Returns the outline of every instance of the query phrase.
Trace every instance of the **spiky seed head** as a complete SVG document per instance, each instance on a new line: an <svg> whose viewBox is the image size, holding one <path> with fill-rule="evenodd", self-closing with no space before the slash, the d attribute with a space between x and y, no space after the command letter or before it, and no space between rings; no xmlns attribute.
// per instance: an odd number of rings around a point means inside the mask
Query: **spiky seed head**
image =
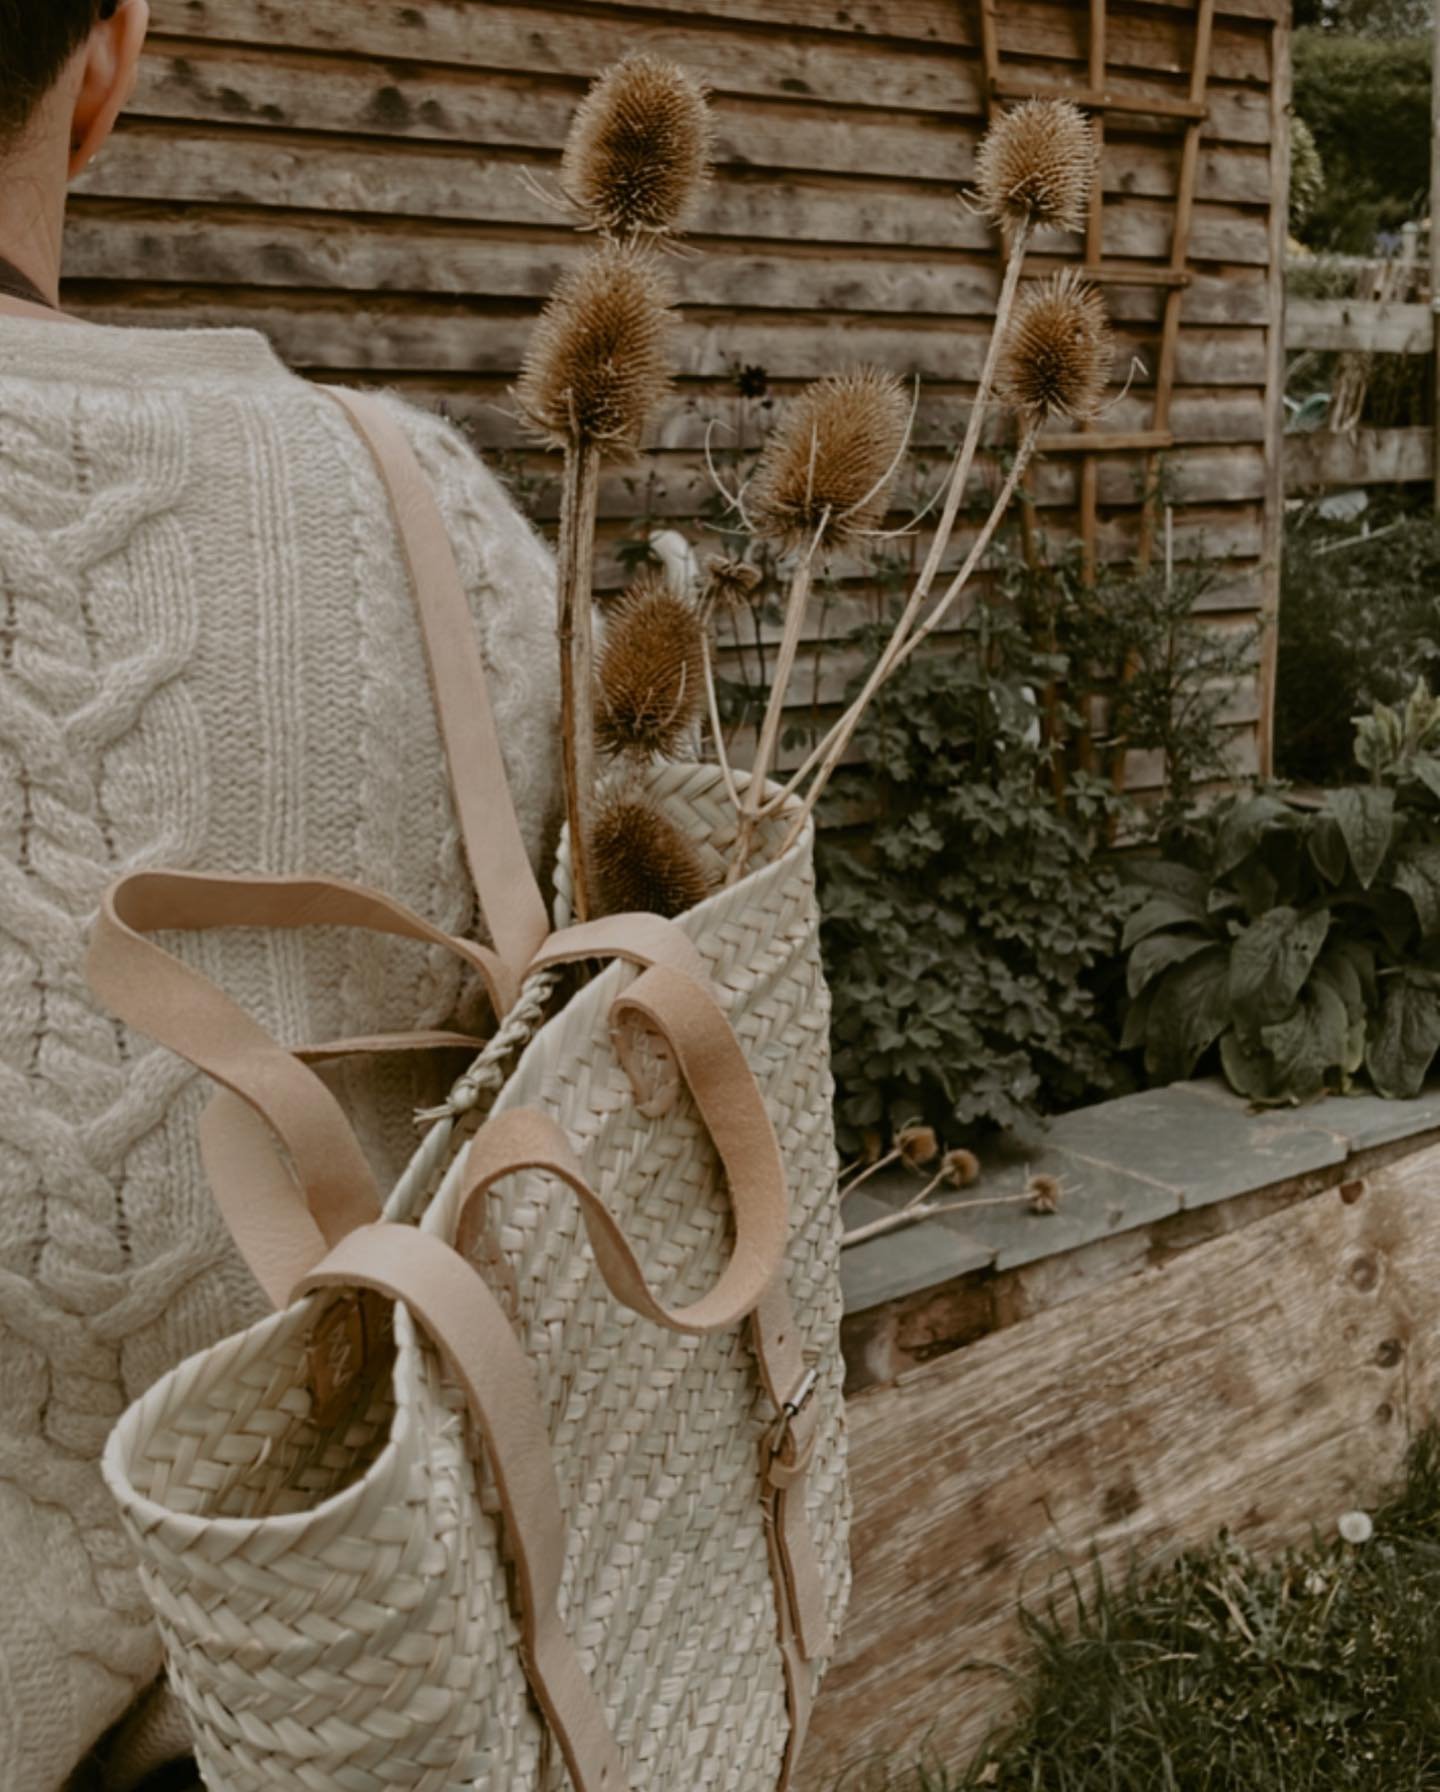
<svg viewBox="0 0 1440 1792"><path fill-rule="evenodd" d="M896 1146L902 1160L908 1168L919 1169L932 1162L939 1152L939 1142L934 1130L927 1125L913 1123L901 1128L896 1137Z"/></svg>
<svg viewBox="0 0 1440 1792"><path fill-rule="evenodd" d="M1064 1197L1064 1185L1058 1177L1047 1173L1033 1173L1027 1181L1025 1193L1030 1210L1034 1213L1045 1215L1054 1214L1058 1209Z"/></svg>
<svg viewBox="0 0 1440 1792"><path fill-rule="evenodd" d="M881 370L866 368L825 377L805 389L767 440L744 502L757 535L786 547L803 547L817 536L826 547L840 547L872 529L883 519L908 428L911 401L902 380Z"/></svg>
<svg viewBox="0 0 1440 1792"><path fill-rule="evenodd" d="M1098 140L1090 120L1077 106L1066 100L1032 99L998 117L982 139L976 154L975 175L981 209L998 226L1049 226L1071 231L1083 228L1099 156Z"/></svg>
<svg viewBox="0 0 1440 1792"><path fill-rule="evenodd" d="M575 115L561 165L561 186L588 225L617 237L670 235L684 226L709 175L713 146L713 127L703 85L683 67L648 55L635 53L606 70L592 86Z"/></svg>
<svg viewBox="0 0 1440 1792"><path fill-rule="evenodd" d="M981 1166L975 1154L967 1149L957 1148L946 1152L941 1159L941 1172L947 1185L959 1188L971 1186L978 1181L981 1173Z"/></svg>
<svg viewBox="0 0 1440 1792"><path fill-rule="evenodd" d="M648 795L623 788L601 797L592 823L591 854L603 914L646 912L672 918L694 907L710 893L711 883L694 844Z"/></svg>
<svg viewBox="0 0 1440 1792"><path fill-rule="evenodd" d="M701 617L693 604L673 591L661 572L643 573L610 612L598 668L595 725L596 742L604 751L671 757L678 751L699 714L704 688L704 648Z"/></svg>
<svg viewBox="0 0 1440 1792"><path fill-rule="evenodd" d="M648 417L670 386L670 336L676 320L668 285L651 258L633 249L607 243L562 277L536 325L515 393L520 410L548 445L562 447L572 442L595 443L623 453L635 450Z"/></svg>
<svg viewBox="0 0 1440 1792"><path fill-rule="evenodd" d="M714 556L708 562L702 600L706 611L738 611L750 608L756 600L763 582L763 572L761 568L743 560Z"/></svg>
<svg viewBox="0 0 1440 1792"><path fill-rule="evenodd" d="M1021 293L1003 347L996 388L1033 423L1055 414L1079 421L1091 420L1100 410L1113 365L1114 344L1104 303L1098 291L1068 268Z"/></svg>

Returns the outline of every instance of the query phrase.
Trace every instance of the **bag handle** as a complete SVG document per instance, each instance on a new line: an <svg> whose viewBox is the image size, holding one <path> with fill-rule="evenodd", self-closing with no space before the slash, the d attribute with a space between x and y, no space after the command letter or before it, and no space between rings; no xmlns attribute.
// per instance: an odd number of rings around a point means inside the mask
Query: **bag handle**
<svg viewBox="0 0 1440 1792"><path fill-rule="evenodd" d="M332 387L328 393L343 409L370 450L389 498L410 574L431 683L432 695L462 838L481 911L498 956L516 979L550 931L548 911L532 869L510 792L473 621L442 514L403 429L374 396Z"/></svg>
<svg viewBox="0 0 1440 1792"><path fill-rule="evenodd" d="M256 878L151 870L120 879L105 893L89 949L87 969L91 988L112 1012L185 1057L265 1117L285 1146L320 1236L329 1243L379 1216L382 1196L340 1103L319 1077L208 978L145 936L154 931L257 925L288 929L314 925L343 925L444 946L483 975L499 1013L509 1006L511 975L489 948L454 938L383 894L344 881L302 877ZM425 1035L418 1044L464 1042L465 1035ZM338 1042L342 1050L365 1049L368 1041Z"/></svg>

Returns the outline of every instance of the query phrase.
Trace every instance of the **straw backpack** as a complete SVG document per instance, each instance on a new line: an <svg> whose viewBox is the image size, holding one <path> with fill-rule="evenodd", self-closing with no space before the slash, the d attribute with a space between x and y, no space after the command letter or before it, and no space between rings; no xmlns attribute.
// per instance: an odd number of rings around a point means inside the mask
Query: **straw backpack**
<svg viewBox="0 0 1440 1792"><path fill-rule="evenodd" d="M91 982L116 1013L184 1055L221 1084L201 1124L206 1170L233 1236L278 1311L172 1370L126 1412L110 1438L103 1469L132 1535L204 1779L213 1792L402 1788L420 1792L769 1792L788 1783L848 1592L835 1183L827 1031L808 836L780 855L790 816L776 816L752 872L672 923L642 914L567 928L565 852L553 932L508 799L479 655L442 522L401 432L373 402L337 393L372 449L408 553L459 820L493 948L449 937L373 889L317 878L242 878L150 871L123 878L107 895L92 943ZM287 1050L151 934L234 926L355 926L450 948L485 978L498 1026L483 1048L456 1035L380 1036ZM310 1064L345 1054L463 1044L478 1054L385 1201L341 1109ZM734 814L714 768L689 764L652 773L654 794L718 864Z"/></svg>

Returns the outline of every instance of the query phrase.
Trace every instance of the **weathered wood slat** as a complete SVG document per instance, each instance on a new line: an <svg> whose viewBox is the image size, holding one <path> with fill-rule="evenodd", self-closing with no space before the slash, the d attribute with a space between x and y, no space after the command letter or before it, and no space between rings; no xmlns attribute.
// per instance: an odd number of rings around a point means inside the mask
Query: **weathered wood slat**
<svg viewBox="0 0 1440 1792"><path fill-rule="evenodd" d="M1371 1504L1397 1468L1410 1433L1435 1414L1440 1307L1440 1206L1432 1197L1440 1153L1430 1149L1373 1174L1353 1204L1332 1191L1017 1325L857 1397L850 1405L856 1583L850 1622L817 1709L798 1784L807 1792L829 1792L843 1772L875 1756L903 1763L926 1737L937 1760L963 1763L1010 1697L1002 1673L974 1673L971 1663L1014 1664L1020 1653L1016 1597L1038 1598L1068 1565L1085 1577L1092 1544L1107 1574L1122 1574L1131 1551L1146 1559L1211 1540L1222 1526L1247 1545L1271 1548L1302 1541L1349 1506Z"/></svg>
<svg viewBox="0 0 1440 1792"><path fill-rule="evenodd" d="M1384 353L1426 354L1433 351L1434 324L1428 305L1412 303L1396 304L1347 299L1291 299L1286 306L1285 347L1325 351L1364 351Z"/></svg>
<svg viewBox="0 0 1440 1792"><path fill-rule="evenodd" d="M244 44L272 44L380 58L589 77L616 54L616 23L602 17L472 0L426 0L423 6L398 8L387 0L307 0L302 10L286 0L153 0L156 33ZM887 42L876 46L838 9L826 31L824 6L805 7L792 19L777 19L772 9L660 5L637 9L624 21L625 42L684 60L726 92L757 77L733 66L740 61L769 65L769 92L826 94L836 84L853 85L856 57L892 64L897 73L879 75L872 104L947 108L954 57L935 52L978 47L971 6L942 6L932 0L912 22L905 8L871 8L871 35L883 31ZM1188 73L1189 42L1184 23L1172 16L1133 14L1116 18L1111 31L1111 60L1116 66L1160 73ZM1073 7L1034 4L1003 24L1002 41L1007 54L1061 60L1082 59ZM1231 28L1216 43L1214 69L1218 79L1263 83L1268 77L1266 46L1255 34ZM801 32L751 29L779 23L804 26ZM749 47L748 55L725 55L738 42Z"/></svg>
<svg viewBox="0 0 1440 1792"><path fill-rule="evenodd" d="M144 60L133 108L139 115L266 124L373 136L529 147L561 142L583 85L541 80L545 70L532 64L532 76L417 65L331 60L157 37ZM859 127L862 142L919 124L934 130L935 160L917 165L911 140L907 162L888 171L911 176L918 166L937 171L950 167L955 118L981 116L981 94L975 70L959 58L948 66L943 105L915 110L884 99L864 80L872 50L857 58L849 82L815 91L803 86L775 91L767 61L740 57L733 38L720 39L716 56L733 69L750 69L755 90L736 93L721 81L715 107L720 158L753 166L796 166L792 158L804 152L801 167L855 167L858 149L842 140ZM1261 145L1269 141L1269 121L1262 94L1245 87L1217 88L1208 133L1211 141ZM608 53L585 72L591 74L630 40L611 30ZM835 159L824 158L826 138L835 145Z"/></svg>
<svg viewBox="0 0 1440 1792"><path fill-rule="evenodd" d="M413 292L543 300L563 273L590 252L589 243L569 233L546 239L533 232L514 238L458 226L392 225L389 220L352 221L322 214L273 216L219 210L199 229L192 209L129 206L117 211L91 201L76 204L66 242L66 274L73 279L127 278L200 284L332 288L361 292ZM674 285L686 304L770 310L987 317L992 309L996 284L993 267L932 251L925 258L857 247L845 253L808 244L749 254L728 241L677 267ZM1131 238L1153 247L1162 234L1132 206ZM1123 309L1153 312L1154 295L1138 295L1140 302Z"/></svg>
<svg viewBox="0 0 1440 1792"><path fill-rule="evenodd" d="M102 322L143 322L143 308L171 324L251 326L268 335L286 361L299 368L510 374L519 366L534 322L530 317L497 316L437 302L385 304L366 295L359 300L288 291L283 306L261 292L197 292L186 286L150 290L143 304L133 290L120 295L83 280L70 294L75 305ZM766 320L693 310L677 336L677 369L684 376L723 379L737 363L760 365L779 377L811 379L859 361L944 381L969 382L977 379L987 340L984 329L910 321L902 335L885 323L800 313ZM1211 386L1256 386L1263 382L1264 332L1237 328L1193 337L1182 343L1178 364L1181 383ZM1145 352L1142 340L1117 333L1120 355Z"/></svg>
<svg viewBox="0 0 1440 1792"><path fill-rule="evenodd" d="M1359 430L1352 435L1321 431L1284 438L1284 476L1287 491L1296 493L1320 487L1353 486L1415 482L1431 479L1434 469L1434 431L1428 427Z"/></svg>
<svg viewBox="0 0 1440 1792"><path fill-rule="evenodd" d="M550 175L558 161L558 145L525 157L475 156L467 150L424 144L397 148L277 130L258 133L250 126L183 127L136 119L121 130L75 189L85 195L395 214L414 217L554 226L560 214L522 176L526 167ZM732 165L712 185L697 214L694 234L884 242L946 247L982 240L983 228L958 213L955 195L970 168L977 131L961 124L952 133L952 178L865 179L827 172L792 174L783 184ZM1162 199L1174 196L1174 156L1149 146L1110 142L1102 171L1107 192ZM1201 160L1199 198L1229 205L1264 205L1268 195L1264 160L1251 151L1215 150ZM930 151L928 134L911 146L920 155Z"/></svg>

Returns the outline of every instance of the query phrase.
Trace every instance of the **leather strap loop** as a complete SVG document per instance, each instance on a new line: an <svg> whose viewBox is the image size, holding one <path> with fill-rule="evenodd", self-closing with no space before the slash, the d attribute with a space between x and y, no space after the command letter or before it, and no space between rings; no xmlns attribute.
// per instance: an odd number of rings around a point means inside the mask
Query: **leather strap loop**
<svg viewBox="0 0 1440 1792"><path fill-rule="evenodd" d="M565 1557L566 1528L542 1406L532 1367L492 1292L455 1251L434 1236L406 1226L379 1224L352 1233L303 1281L302 1292L332 1287L372 1289L404 1302L445 1355L474 1415L501 1503L507 1542L515 1568L523 1655L529 1680L562 1753L576 1792L625 1792L627 1773L608 1724L559 1615L558 1600Z"/></svg>

